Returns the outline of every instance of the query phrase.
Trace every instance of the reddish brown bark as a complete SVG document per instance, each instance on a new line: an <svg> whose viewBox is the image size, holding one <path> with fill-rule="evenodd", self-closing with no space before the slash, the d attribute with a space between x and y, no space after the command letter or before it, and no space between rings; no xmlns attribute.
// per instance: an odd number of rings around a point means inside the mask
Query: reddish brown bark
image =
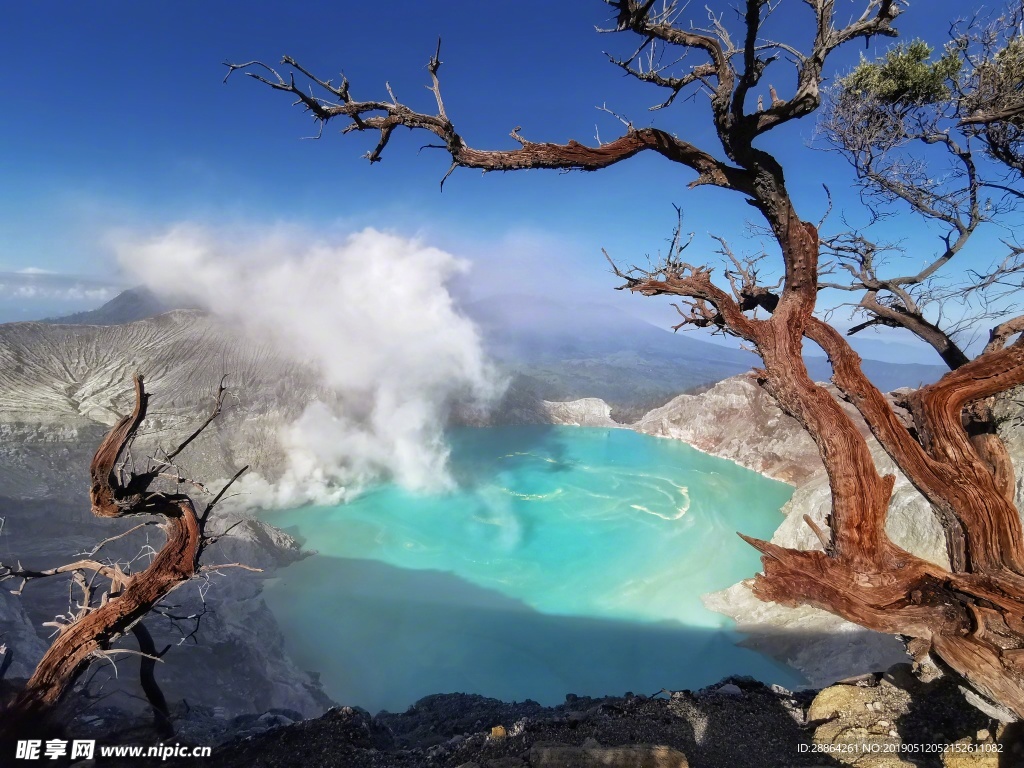
<svg viewBox="0 0 1024 768"><path fill-rule="evenodd" d="M993 350L914 394L913 410L921 444L912 438L879 391L863 376L858 358L840 334L821 321L811 317L804 332L824 348L833 363L835 382L859 409L878 440L936 510L948 536L952 573L900 551L886 536L884 527L891 486L878 488L876 470L862 462L866 447L836 409L791 379L779 403L803 423L819 445L833 490L832 545L827 553L798 552L747 539L764 554L764 573L754 581L757 596L788 605L813 604L871 629L921 638L934 655L969 681L980 692L1020 715L1024 714L1024 686L1018 653L1024 646L1024 581L1021 577L1022 538L1019 513L970 440L960 418L966 404L1024 382L1024 346L1019 342L1004 350ZM852 558L845 554L843 541L857 554ZM849 517L835 514L849 508ZM823 427L836 434L821 435Z"/></svg>
<svg viewBox="0 0 1024 768"><path fill-rule="evenodd" d="M1004 478L1001 482L966 430L961 416L968 405L1024 382L1024 340L1001 349L995 347L909 398L918 439L909 432L888 401L864 376L858 356L836 330L812 315L817 256L810 224L801 228L776 226L788 270L782 294L768 320L753 320L742 312L741 298L756 292L741 290L736 298L711 285L708 270L686 267L687 276L664 274L631 280L630 289L649 295L664 294L699 297L711 304L719 322L754 344L764 360L763 382L785 411L802 423L817 444L830 481L832 504L826 552L802 552L743 537L763 553L764 572L755 579L755 595L787 605L812 604L873 630L910 636L990 699L1024 717L1024 589L1021 522ZM947 533L952 570L948 572L893 545L884 528L894 477L880 476L862 435L835 398L809 379L799 347L804 335L827 351L834 370L833 380L859 410L877 439L934 508ZM762 206L765 211L790 211L789 202L781 197Z"/></svg>

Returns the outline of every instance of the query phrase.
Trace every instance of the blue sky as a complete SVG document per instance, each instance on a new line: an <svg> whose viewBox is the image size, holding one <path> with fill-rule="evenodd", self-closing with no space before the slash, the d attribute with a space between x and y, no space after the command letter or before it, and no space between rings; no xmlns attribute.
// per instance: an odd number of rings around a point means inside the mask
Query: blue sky
<svg viewBox="0 0 1024 768"><path fill-rule="evenodd" d="M592 142L596 128L605 140L622 130L614 118L595 109L603 103L639 125L656 124L702 146L716 148L702 96L659 113L646 110L663 97L659 90L622 77L601 51L624 51L635 41L628 35L597 35L594 26L608 26L609 8L597 0L522 0L514 4L396 0L384 5L345 1L301 3L127 2L110 0L102 3L36 2L6 6L0 40L8 64L0 88L5 114L0 126L0 274L43 270L90 280L121 282L109 242L121 232L155 231L181 221L244 227L287 223L332 236L371 226L420 236L473 261L477 294L508 288L620 305L666 326L673 317L664 305L614 293L600 248L626 261L662 247L674 221L673 202L685 208L686 228L699 234L695 246L711 251L706 232L726 235L741 249L749 210L734 193L684 189L693 174L658 157L641 157L596 174L456 172L441 194L437 185L449 164L442 152L419 149L424 137L397 133L382 162L372 167L359 157L373 145L373 137L327 131L321 141L302 141L314 127L286 98L237 75L225 86L223 61L276 60L288 53L325 77L346 71L355 97L382 98L387 79L400 99L426 110L433 106L424 65L442 35L442 86L449 115L469 142L481 148L507 147L515 125L528 139ZM807 148L814 126L809 121L772 135L764 146L779 152L804 218L816 221L825 209L820 183L828 180L840 208L856 209L848 170L840 159ZM95 305L94 292L0 297L0 321L44 316L59 302L62 308ZM905 35L941 40L962 2L918 2L899 22ZM804 29L810 16L804 4L789 0L774 22L780 35ZM840 69L890 44L880 39L867 52L860 43L835 60ZM936 234L903 222L901 232L923 240ZM784 93L790 71L781 65L776 84ZM842 0L837 5L847 14L861 4Z"/></svg>

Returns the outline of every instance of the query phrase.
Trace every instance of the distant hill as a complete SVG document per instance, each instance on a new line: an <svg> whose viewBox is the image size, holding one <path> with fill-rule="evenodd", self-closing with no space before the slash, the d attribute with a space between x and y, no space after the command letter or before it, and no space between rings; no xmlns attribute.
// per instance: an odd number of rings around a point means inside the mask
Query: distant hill
<svg viewBox="0 0 1024 768"><path fill-rule="evenodd" d="M482 329L489 352L510 369L526 377L542 399L563 400L588 396L599 397L616 406L620 417L640 416L646 409L660 405L681 392L698 390L762 364L759 357L750 352L704 341L684 332L672 333L607 305L574 305L531 296L504 295L473 303L464 309ZM904 386L916 387L935 380L947 370L942 366L895 364L865 359L864 372L884 391ZM805 359L813 379L828 380L832 374L827 358L810 356Z"/></svg>
<svg viewBox="0 0 1024 768"><path fill-rule="evenodd" d="M110 326L124 324L156 316L175 309L195 309L194 305L186 301L171 301L160 298L146 287L141 286L124 291L100 307L94 310L76 313L62 317L45 319L43 323L66 325L87 325Z"/></svg>

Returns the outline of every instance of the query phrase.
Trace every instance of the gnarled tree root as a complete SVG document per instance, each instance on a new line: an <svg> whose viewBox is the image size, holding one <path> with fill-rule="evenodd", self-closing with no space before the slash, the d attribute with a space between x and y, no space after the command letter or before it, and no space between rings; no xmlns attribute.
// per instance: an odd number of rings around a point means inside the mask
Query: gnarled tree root
<svg viewBox="0 0 1024 768"><path fill-rule="evenodd" d="M814 605L871 630L917 637L920 650L942 662L988 700L995 701L1024 720L1024 604L1018 596L1022 594L1018 577L1000 578L951 573L893 547L888 568L872 572L859 571L822 552L793 550L743 537L762 552L763 573L755 577L753 591L758 598L789 606Z"/></svg>

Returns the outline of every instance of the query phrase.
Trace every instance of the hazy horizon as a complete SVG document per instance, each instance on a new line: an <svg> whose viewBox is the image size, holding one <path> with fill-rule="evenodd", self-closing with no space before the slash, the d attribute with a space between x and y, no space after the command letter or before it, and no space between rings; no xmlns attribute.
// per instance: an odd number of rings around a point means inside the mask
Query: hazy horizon
<svg viewBox="0 0 1024 768"><path fill-rule="evenodd" d="M161 298L173 297L170 291L137 280L123 279L118 282L104 282L77 275L65 275L39 271L24 270L19 272L0 272L0 324L51 320L97 309L127 290L146 286ZM531 301L563 306L567 315L584 306L591 310L602 309L618 312L671 334L674 310L654 307L650 312L639 312L636 305L624 305L614 301L617 293L609 290L606 302L563 302L552 297L513 290L501 291L497 287L483 288L457 282L452 287L452 293L458 307L491 301L505 301L520 296ZM941 361L931 348L911 337L904 341L897 340L901 333L867 330L849 339L852 345L862 357L883 362L941 365ZM729 349L740 349L737 340L692 329L684 329L678 332ZM809 344L805 354L815 357L823 357L821 350ZM848 327L854 323L834 323L839 327Z"/></svg>

